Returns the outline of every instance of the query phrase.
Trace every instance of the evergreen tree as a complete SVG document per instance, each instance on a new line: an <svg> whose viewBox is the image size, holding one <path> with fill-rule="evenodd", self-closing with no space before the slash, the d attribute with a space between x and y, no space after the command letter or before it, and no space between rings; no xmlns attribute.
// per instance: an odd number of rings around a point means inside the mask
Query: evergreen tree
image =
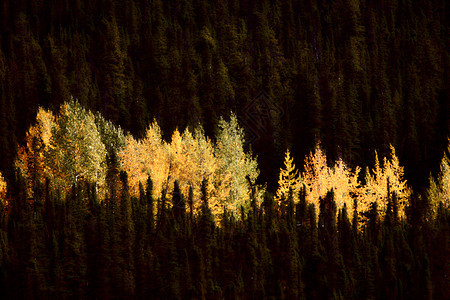
<svg viewBox="0 0 450 300"><path fill-rule="evenodd" d="M284 163L285 169L280 169L278 184L279 186L276 195L276 199L279 203L283 198L286 199L288 195L288 192L291 192L294 196L298 194L300 187L301 182L301 178L298 173L298 170L295 169L295 164L293 164L293 158L290 157L290 152L291 151L287 150L285 155L285 159Z"/></svg>

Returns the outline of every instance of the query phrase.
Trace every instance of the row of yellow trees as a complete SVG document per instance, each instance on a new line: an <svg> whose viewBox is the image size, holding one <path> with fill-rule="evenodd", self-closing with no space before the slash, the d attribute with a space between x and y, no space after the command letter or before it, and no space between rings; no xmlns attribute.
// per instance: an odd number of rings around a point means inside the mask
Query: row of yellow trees
<svg viewBox="0 0 450 300"><path fill-rule="evenodd" d="M143 139L137 140L131 135L125 135L120 128L106 121L102 117L84 109L77 101L73 100L61 106L59 114L55 115L50 111L40 108L37 114L36 121L27 132L25 144L19 148L15 165L18 172L26 179L28 195L32 199L37 186L43 184L46 178L51 179L53 187L67 191L77 182L84 181L95 183L101 199L107 197L109 192L108 174L122 170L127 172L130 191L133 196L138 196L140 184L145 184L150 176L153 184L153 196L160 199L165 189L165 194L171 194L175 179L186 196L192 188L195 209L199 207L202 182L205 181L209 204L214 214L218 214L226 209L231 212L239 212L240 206L249 207L252 185L258 199L262 199L263 188L254 185L259 174L256 160L251 154L244 151L244 131L238 126L237 117L232 114L229 121L220 120L215 143L206 137L200 125L192 131L186 128L182 134L176 129L169 143L164 141L158 124L154 122L149 126Z"/></svg>
<svg viewBox="0 0 450 300"><path fill-rule="evenodd" d="M193 192L194 206L196 210L200 205L200 197L202 182L205 181L209 204L213 213L218 214L226 209L233 213L238 213L241 206L248 208L250 201L251 185L254 185L259 173L256 160L251 154L244 151L244 132L238 125L236 117L232 115L228 123L221 118L215 144L206 137L201 126L197 127L193 132L186 128L183 133L175 130L169 143L162 141L161 131L157 123L153 122L147 129L145 139L137 140L130 135L126 136L126 145L119 155L122 167L128 174L131 192L136 196L139 191L139 183L145 182L149 175L153 182L153 197L160 198L165 188L170 193L176 179L178 180L180 188L184 195L188 195L190 187ZM256 187L259 195L258 199L262 199L263 188Z"/></svg>
<svg viewBox="0 0 450 300"><path fill-rule="evenodd" d="M192 130L186 129L181 133L175 129L169 143L163 140L161 130L155 121L149 126L143 139L136 139L113 124L85 109L74 99L60 107L60 112L56 116L50 111L40 108L37 114L36 121L27 132L24 145L20 146L15 164L18 172L26 179L28 196L32 198L37 186L42 185L48 177L53 187L67 191L80 180L96 184L100 199L108 198L111 189L108 180L108 174L122 170L127 172L130 194L138 197L140 184L145 184L150 177L153 184L153 197L158 200L163 194L170 195L176 179L184 195L188 195L191 188L195 210L200 206L202 182L206 183L207 196L212 212L219 216L225 209L239 217L240 207L249 208L251 195L260 203L265 193L264 187L255 184L259 172L256 160L251 153L244 151L244 131L239 127L236 116L232 114L229 121L220 120L215 142L208 138L200 125ZM294 202L298 202L300 190L303 186L307 202L313 203L318 211L320 198L325 196L328 191L333 190L338 210L346 206L351 216L355 207L358 213L367 211L371 203L377 202L381 215L385 213L390 197L397 197L399 215L403 217L411 191L406 182L403 169L392 146L390 156L379 160L376 152L374 167L366 169L364 179L359 168L351 169L340 159L330 165L319 143L305 159L302 173L296 168L288 149L279 176L279 186L274 199L280 204L292 195ZM441 171L437 178L430 177L428 196L435 209L440 201L448 207L450 200L450 160L445 154L441 164ZM0 199L6 199L6 183L0 173Z"/></svg>
<svg viewBox="0 0 450 300"><path fill-rule="evenodd" d="M328 191L333 190L335 203L339 212L345 205L351 218L356 207L358 214L368 211L372 203L376 202L381 216L385 214L389 201L395 197L398 207L399 216L404 217L407 204L412 192L404 177L404 169L400 164L393 145L391 149L390 157L386 157L380 162L376 151L374 167L366 169L364 180L360 180L360 166L353 169L349 168L341 158L329 167L326 156L318 143L315 148L304 160L303 172L299 174L288 149L285 154L284 167L280 170L277 193L275 198L279 205L289 197L293 198L294 203L298 202L300 189L304 186L307 202L315 204L317 214L321 198L325 197ZM450 158L445 154L441 163L441 170L437 178L430 176L430 185L427 196L430 202L432 213L436 213L436 209L440 203L447 207L450 203ZM448 151L450 152L450 141L449 139Z"/></svg>
<svg viewBox="0 0 450 300"><path fill-rule="evenodd" d="M279 179L279 187L277 191L276 200L280 202L284 201L288 196L289 192L292 192L294 202L298 201L300 188L304 185L307 202L314 203L317 211L319 207L319 202L330 190L334 190L334 197L338 210L346 206L348 210L349 215L352 216L356 204L357 211L362 212L367 211L372 202L377 202L381 212L385 212L389 199L388 194L396 194L399 205L399 214L403 216L406 202L410 195L411 191L403 177L404 176L403 167L399 165L399 161L395 153L395 149L391 146L391 154L389 159L385 157L381 165L376 152L375 155L375 167L371 170L367 169L364 184L360 181L360 167L357 167L353 170L346 165L344 161L340 159L331 166L328 165L327 158L319 144L317 144L315 150L306 157L304 163L304 171L300 174L296 169L288 149L285 158L285 167L281 169Z"/></svg>

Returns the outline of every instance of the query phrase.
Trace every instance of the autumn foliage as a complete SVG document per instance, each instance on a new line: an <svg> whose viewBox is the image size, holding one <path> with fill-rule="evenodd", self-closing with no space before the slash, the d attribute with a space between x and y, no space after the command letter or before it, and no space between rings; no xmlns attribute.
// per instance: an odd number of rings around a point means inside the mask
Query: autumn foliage
<svg viewBox="0 0 450 300"><path fill-rule="evenodd" d="M137 196L139 191L139 183L145 183L149 176L153 183L153 197L160 198L165 188L170 195L176 179L178 181L181 191L184 195L188 195L189 190L192 186L194 198L194 209L199 210L202 181L206 181L206 191L210 200L211 209L217 216L226 210L237 214L241 207L248 208L250 193L250 188L249 184L254 183L259 173L255 159L243 149L244 141L243 130L238 126L236 117L232 115L229 122L221 120L215 144L205 135L201 125L194 129L193 133L187 128L181 133L175 130L169 143L162 140L161 131L157 123L153 122L148 128L144 139L136 140L129 134L126 139L126 145L120 154L120 160L123 168L129 175L129 182L131 194Z"/></svg>
<svg viewBox="0 0 450 300"><path fill-rule="evenodd" d="M242 209L248 210L252 199L261 204L266 192L264 187L255 183L259 174L256 158L244 150L244 132L239 126L236 115L231 114L229 121L220 120L215 140L211 140L200 125L193 129L185 128L183 132L175 129L169 141L164 141L159 124L155 120L149 125L143 138L137 140L130 134L126 134L112 123L85 109L74 99L61 106L57 115L40 107L35 122L28 130L24 145L19 147L15 166L19 174L25 178L29 199L48 179L54 188L67 192L78 182L94 183L100 200L119 195L121 182L118 174L123 170L127 175L128 194L133 197L139 197L143 189L148 189L147 183L152 182L151 191L153 199L171 198L176 180L182 195L192 197L192 213L197 214L202 204L202 197L208 197L211 211L218 219L226 211L238 218ZM297 169L289 150L285 154L284 167L280 169L275 201L280 204L292 197L293 203L297 204L303 189L307 203L313 204L317 217L321 202L329 191L333 191L337 214L345 208L351 221L356 210L360 219L376 204L379 215L383 218L389 208L394 205L399 216L403 218L412 192L404 178L404 171L392 145L389 157L379 159L376 151L373 169L367 168L363 178L360 167L351 168L341 159L330 163L319 142L306 158L302 169ZM445 154L441 164L441 171L437 179L431 178L428 194L435 208L442 202L447 207L449 202L449 159ZM1 180L0 194L4 198L5 184ZM156 210L156 201L152 209Z"/></svg>
<svg viewBox="0 0 450 300"><path fill-rule="evenodd" d="M361 175L361 167L349 167L343 159L329 160L320 143L305 157L302 168L297 168L290 150L286 151L275 196L257 181L259 173L257 161L250 151L245 150L244 133L233 113L228 120L220 119L214 139L208 137L201 126L174 130L166 141L157 122L152 122L140 140L100 116L87 110L74 99L62 105L57 114L41 108L37 113L36 121L28 130L24 144L19 147L16 162L17 175L7 195L5 179L0 175L0 268L13 275L3 277L6 282L18 282L18 288L6 292L19 298L49 298L53 295L78 295L95 298L132 298L139 295L143 298L180 298L184 294L199 298L221 299L233 294L245 299L250 291L254 297L329 299L338 294L347 299L375 298L373 286L377 286L380 299L397 299L401 293L412 295L411 289L422 279L428 283L419 289L423 293L444 295L442 268L437 264L446 258L446 250L435 246L435 242L444 240L448 229L449 161L447 153L442 159L440 172L436 178L432 177L425 202L414 199L404 177L404 170L392 146L389 156L379 159L376 151L374 165ZM395 276L407 284L398 291L389 285L404 286L391 279ZM427 242L417 247L419 239Z"/></svg>
<svg viewBox="0 0 450 300"><path fill-rule="evenodd" d="M438 208L442 205L446 209L450 208L450 145L450 138L448 141L447 153L445 153L441 161L440 167L440 171L436 178L430 175L430 183L428 191L428 196L430 203L432 215L435 216L437 213Z"/></svg>
<svg viewBox="0 0 450 300"><path fill-rule="evenodd" d="M5 203L6 199L7 186L4 178L0 171L0 203Z"/></svg>
<svg viewBox="0 0 450 300"><path fill-rule="evenodd" d="M199 126L191 131L187 128L181 134L177 129L173 132L170 143L163 140L161 130L156 121L149 125L144 138L139 140L130 135L124 135L121 129L82 107L77 101L72 100L61 106L60 111L56 116L51 112L40 108L37 114L36 121L27 132L25 145L20 146L15 164L18 172L26 179L28 197L32 197L37 186L44 184L46 179L50 179L54 187L66 192L79 182L95 183L99 197L104 198L116 193L108 185L107 180L118 183L117 173L123 170L128 174L129 192L131 196L139 196L140 190L138 186L147 184L149 177L152 182L152 196L158 200L164 195L171 195L176 179L183 195L187 195L192 187L194 201L193 206L195 212L200 208L201 188L202 182L206 181L206 192L209 198L212 212L218 216L225 211L229 211L238 217L241 207L248 210L252 184L260 202L264 189L255 185L259 173L256 160L252 155L244 151L244 133L238 124L236 116L232 114L228 122L223 119L219 122L217 135L215 143L204 134L203 128Z"/></svg>
<svg viewBox="0 0 450 300"><path fill-rule="evenodd" d="M385 157L381 166L376 151L375 154L375 167L371 170L367 168L365 182L361 181L360 174L361 168L357 166L353 169L347 166L341 158L330 165L324 152L318 142L315 148L305 159L302 175L298 175L298 171L292 161L289 150L287 150L285 160L285 168L280 169L279 184L276 199L286 198L290 189L296 202L298 201L298 193L302 184L305 188L307 202L313 204L318 215L321 199L325 198L328 192L333 190L334 198L337 208L336 214L345 207L351 220L355 209L360 214L366 213L374 202L378 203L380 217L385 215L389 200L395 195L398 202L398 211L400 216L404 217L407 202L411 193L404 177L404 172L395 153L395 149L391 145L391 154L389 159Z"/></svg>

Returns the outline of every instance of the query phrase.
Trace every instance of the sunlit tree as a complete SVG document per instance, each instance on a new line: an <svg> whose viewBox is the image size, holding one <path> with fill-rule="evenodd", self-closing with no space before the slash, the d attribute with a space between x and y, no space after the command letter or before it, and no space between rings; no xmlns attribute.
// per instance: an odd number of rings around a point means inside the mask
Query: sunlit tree
<svg viewBox="0 0 450 300"><path fill-rule="evenodd" d="M214 180L217 169L217 160L214 154L214 148L212 143L205 135L202 127L198 126L195 130L193 135L187 128L183 133L181 137L181 141L176 142L178 138L172 138L171 148L173 149L172 153L177 147L185 158L180 158L179 152L174 171L183 173L184 174L174 175L179 180L181 191L188 196L190 187L192 187L194 207L197 211L200 207L201 184L205 178L208 186L207 190L212 191L214 187ZM182 148L176 145L181 142Z"/></svg>
<svg viewBox="0 0 450 300"><path fill-rule="evenodd" d="M219 130L216 139L216 146L215 153L218 160L218 167L214 193L215 197L215 203L210 203L211 210L214 212L215 207L225 207L229 212L238 213L241 207L248 208L250 196L250 184L254 184L259 174L257 166L257 161L253 158L251 153L244 152L244 134L243 129L239 127L237 117L232 113L228 122L221 118L219 122Z"/></svg>
<svg viewBox="0 0 450 300"><path fill-rule="evenodd" d="M169 164L171 168L169 174L171 178L174 182L169 184L169 186L174 186L175 180L178 180L178 183L187 189L182 192L186 192L189 187L189 182L197 179L193 177L195 170L193 170L193 165L191 153L194 149L195 145L186 143L186 138L183 138L178 129L173 132L171 142L168 146L168 154ZM186 128L185 134L182 135L190 135L186 132L189 132Z"/></svg>
<svg viewBox="0 0 450 300"><path fill-rule="evenodd" d="M278 188L276 194L275 200L279 203L287 198L290 191L294 199L294 203L298 202L298 196L300 188L301 182L302 181L298 171L295 166L293 162L293 157L290 156L290 152L288 148L285 154L284 167L280 169L278 184Z"/></svg>
<svg viewBox="0 0 450 300"><path fill-rule="evenodd" d="M391 150L390 159L385 157L381 166L376 151L375 154L375 165L372 171L366 170L366 180L365 191L361 203L361 211L368 209L373 202L377 202L382 217L385 214L390 197L395 194L398 200L398 208L399 216L403 217L405 213L405 208L410 195L411 191L404 177L404 168L399 164L399 160L395 153L395 148L391 146Z"/></svg>
<svg viewBox="0 0 450 300"><path fill-rule="evenodd" d="M125 135L121 127L114 124L110 121L106 120L100 113L95 113L95 122L97 126L100 136L102 142L105 146L109 160L117 160L117 162L113 161L120 167L118 159L118 155L120 151L124 148L126 144L126 140Z"/></svg>
<svg viewBox="0 0 450 300"><path fill-rule="evenodd" d="M168 179L170 166L167 148L167 144L162 140L161 131L156 121L155 121L147 128L145 137L141 140L136 140L130 134L126 138L126 145L119 155L122 167L128 174L128 180L130 188L130 195L137 196L139 192L139 183L145 183L149 175L153 183L153 197L158 198L161 196L161 192Z"/></svg>
<svg viewBox="0 0 450 300"><path fill-rule="evenodd" d="M350 221L353 217L354 200L359 201L361 192L361 185L358 178L360 172L360 168L358 166L354 171L348 167L342 159L337 160L334 166L330 172L330 185L334 192L334 200L337 207L337 211L342 210L346 204L347 210L347 214L349 215Z"/></svg>
<svg viewBox="0 0 450 300"><path fill-rule="evenodd" d="M310 152L310 153L305 159L304 167L304 171L302 176L304 184L306 188L306 200L310 203L314 203L316 210L317 214L320 206L320 198L325 196L331 187L330 179L331 175L331 171L327 164L327 160L326 156L322 150L319 143L315 147L314 153Z"/></svg>
<svg viewBox="0 0 450 300"><path fill-rule="evenodd" d="M35 124L31 125L26 134L24 145L19 146L16 160L15 161L15 166L17 170L27 181L27 193L30 198L32 195L33 187L37 184L42 183L44 178L49 171L48 165L46 160L45 153L49 148L52 135L52 131L56 128L57 124L56 125L55 117L52 112L40 107L37 112Z"/></svg>
<svg viewBox="0 0 450 300"><path fill-rule="evenodd" d="M354 203L355 199L359 204L361 197L361 184L358 179L361 168L357 167L353 170L345 164L341 158L336 161L332 167L327 166L327 158L319 144L317 144L314 153L310 153L305 160L303 179L306 189L306 198L308 202L315 204L316 214L320 205L320 198L325 197L328 191L333 190L334 194L334 199L337 208L336 212L342 209L346 206L350 217L352 220Z"/></svg>
<svg viewBox="0 0 450 300"><path fill-rule="evenodd" d="M52 129L52 134L46 155L46 163L49 167L54 182L64 189L68 189L73 185L80 181L96 183L101 190L104 186L105 181L106 159L106 150L96 125L94 115L85 109L77 102L77 101L73 100L61 106L60 113L56 119L56 125Z"/></svg>
<svg viewBox="0 0 450 300"><path fill-rule="evenodd" d="M5 180L0 171L0 203L3 203L1 204L6 205L6 199L7 185Z"/></svg>
<svg viewBox="0 0 450 300"><path fill-rule="evenodd" d="M447 210L450 206L450 158L447 153L443 155L440 166L440 172L435 180L434 176L430 176L430 185L428 191L428 197L430 204L431 212L434 217L441 202ZM449 142L447 150L450 154L450 137Z"/></svg>

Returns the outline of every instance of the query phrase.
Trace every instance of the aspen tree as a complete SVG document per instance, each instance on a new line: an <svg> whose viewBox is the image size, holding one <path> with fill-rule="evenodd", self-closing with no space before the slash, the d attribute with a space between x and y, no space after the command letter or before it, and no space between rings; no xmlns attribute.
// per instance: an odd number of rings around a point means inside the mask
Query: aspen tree
<svg viewBox="0 0 450 300"><path fill-rule="evenodd" d="M209 204L213 212L219 207L223 206L229 211L238 217L241 206L245 209L249 207L250 191L250 184L254 184L259 174L256 160L252 157L251 153L244 153L244 134L243 129L239 127L236 116L232 113L229 122L221 118L219 122L219 130L216 139L216 144L215 153L218 160L218 169L216 173L215 191L216 195L215 202Z"/></svg>
<svg viewBox="0 0 450 300"><path fill-rule="evenodd" d="M37 112L35 124L31 125L26 134L24 146L19 146L17 157L15 161L15 166L18 172L26 179L27 185L27 193L28 197L32 197L32 191L34 186L39 182L43 181L43 177L50 171L46 162L45 152L49 149L53 129L57 126L53 113L40 107Z"/></svg>
<svg viewBox="0 0 450 300"><path fill-rule="evenodd" d="M102 142L92 112L86 110L76 101L73 99L61 106L60 113L56 120L57 125L53 128L49 146L46 152L46 163L50 169L50 173L53 178L55 183L67 190L79 181L83 181L96 183L101 191L104 186L106 170L106 151L105 146Z"/></svg>
<svg viewBox="0 0 450 300"><path fill-rule="evenodd" d="M327 159L321 148L319 142L315 148L314 153L310 152L310 154L305 158L304 171L302 176L306 189L306 201L315 205L316 214L317 216L320 205L320 198L325 196L331 187L330 182L330 175L331 171L327 164Z"/></svg>
<svg viewBox="0 0 450 300"><path fill-rule="evenodd" d="M137 197L139 190L139 182L146 182L149 175L153 183L153 198L160 198L163 187L167 182L170 166L168 154L167 145L162 139L160 127L155 120L147 129L145 137L141 140L135 140L130 134L126 138L126 145L119 155L122 167L128 174L129 178L130 194Z"/></svg>
<svg viewBox="0 0 450 300"><path fill-rule="evenodd" d="M192 188L194 203L193 203L195 210L199 209L201 204L199 200L201 193L201 183L205 178L207 182L207 190L212 191L214 186L214 176L217 169L217 160L214 154L214 148L212 142L205 135L202 127L200 126L194 130L194 136L187 128L183 133L182 137L184 152L188 157L187 159L188 163L185 168L186 175L184 176L183 181L180 181L180 186L184 194L188 195L190 187Z"/></svg>

